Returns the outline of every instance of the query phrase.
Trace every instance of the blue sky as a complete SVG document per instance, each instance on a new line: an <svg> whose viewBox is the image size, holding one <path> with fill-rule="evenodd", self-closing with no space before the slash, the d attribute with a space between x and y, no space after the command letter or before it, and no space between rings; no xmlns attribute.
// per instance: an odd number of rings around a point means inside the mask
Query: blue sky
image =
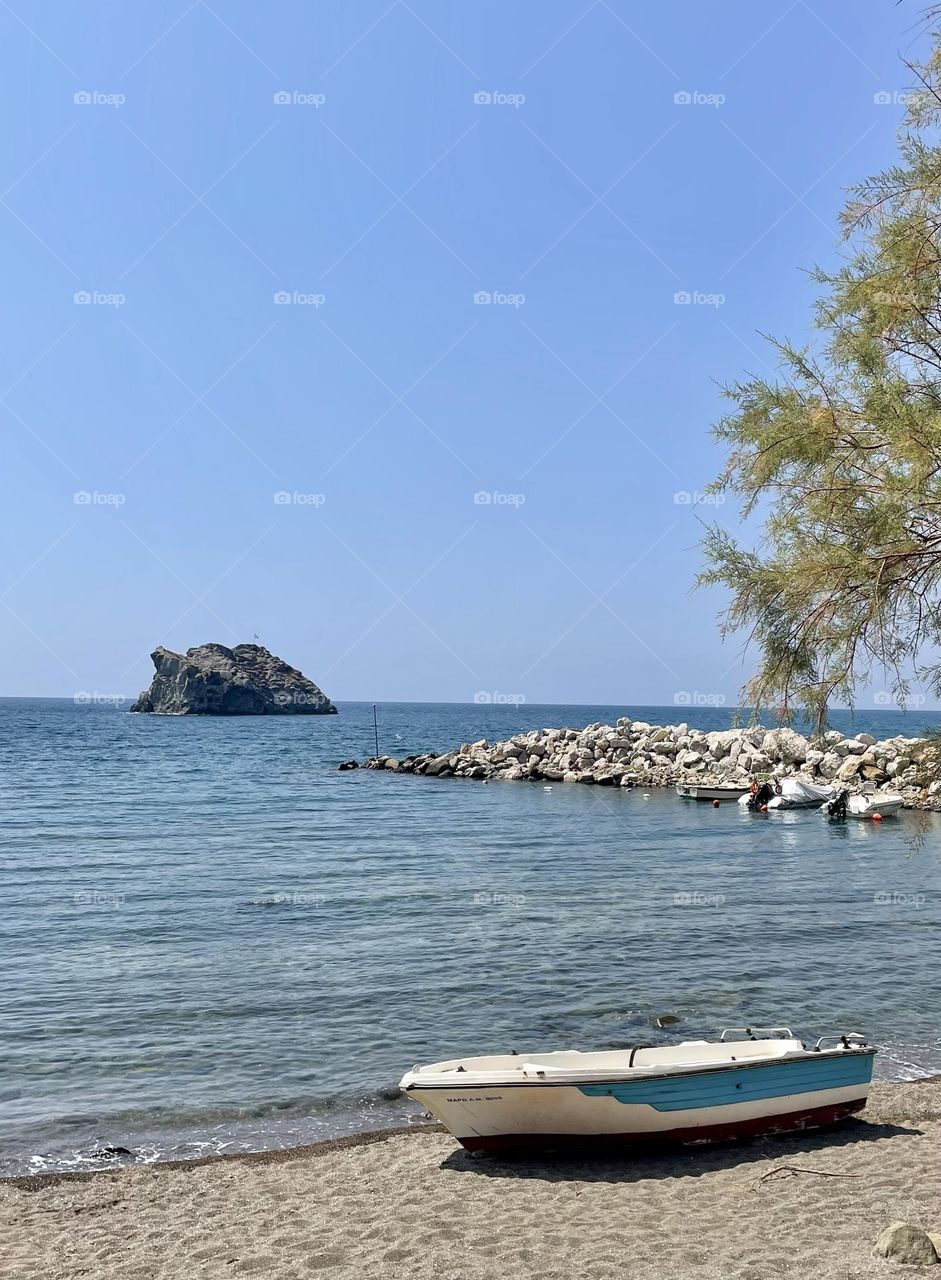
<svg viewBox="0 0 941 1280"><path fill-rule="evenodd" d="M0 627L4 694L130 693L150 683L152 647L261 639L340 699L471 700L483 690L542 702L669 703L681 692L734 699L745 673L739 644L718 638L719 593L691 593L700 517L735 524L735 512L696 501L721 461L708 429L721 410L720 383L768 366L760 333L804 336L814 295L804 270L836 261L842 188L890 162L907 79L898 55L924 51L916 7L829 0L639 6L616 0L503 4L492 0L354 0L350 3L169 0L159 5L14 1L0 7L4 115L0 220L6 277L0 306L4 485Z"/></svg>

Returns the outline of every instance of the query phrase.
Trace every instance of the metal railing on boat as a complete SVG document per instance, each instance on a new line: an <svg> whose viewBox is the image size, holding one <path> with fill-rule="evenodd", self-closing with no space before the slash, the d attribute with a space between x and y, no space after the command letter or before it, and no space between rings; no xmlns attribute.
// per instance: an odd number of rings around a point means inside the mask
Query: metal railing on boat
<svg viewBox="0 0 941 1280"><path fill-rule="evenodd" d="M788 1027L731 1027L723 1030L720 1036L720 1042L724 1042L732 1033L744 1033L747 1038L754 1040L761 1038L778 1038L795 1039L792 1030Z"/></svg>

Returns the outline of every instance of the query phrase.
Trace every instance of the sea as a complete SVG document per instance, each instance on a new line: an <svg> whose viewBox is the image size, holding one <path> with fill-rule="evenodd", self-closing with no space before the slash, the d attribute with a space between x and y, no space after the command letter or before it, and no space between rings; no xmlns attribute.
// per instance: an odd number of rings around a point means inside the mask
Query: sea
<svg viewBox="0 0 941 1280"><path fill-rule="evenodd" d="M436 779L336 768L375 752L373 705L347 702L333 717L169 718L129 714L128 704L0 698L0 1174L74 1170L298 1145L363 1130L422 1123L418 1109L398 1094L397 1083L411 1064L487 1052L616 1047L716 1036L725 1026L789 1024L801 1036L861 1030L879 1045L877 1076L905 1080L941 1071L941 817L906 813L894 821L830 823L817 812L750 813L680 800L672 791ZM720 730L734 721L729 708L485 704L378 704L379 750L402 755L535 729L634 719ZM941 723L940 712L880 710L831 716L841 730L914 736ZM653 1020L669 1013L680 1022L660 1031Z"/></svg>

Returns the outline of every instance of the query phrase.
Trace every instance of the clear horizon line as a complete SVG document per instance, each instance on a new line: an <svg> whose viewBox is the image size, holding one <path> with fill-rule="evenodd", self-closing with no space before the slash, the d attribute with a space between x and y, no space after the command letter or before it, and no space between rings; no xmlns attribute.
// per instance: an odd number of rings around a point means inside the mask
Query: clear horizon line
<svg viewBox="0 0 941 1280"><path fill-rule="evenodd" d="M524 707L566 707L674 710L680 717L692 711L750 712L751 708L729 704L716 706L685 703L655 703L620 701L602 702L572 702L566 701L505 703L497 701L457 701L446 699L330 698L334 705L391 706L450 706L499 708L508 712L517 711ZM106 707L110 701L133 702L141 695L137 692L130 694L109 694L93 693L88 695L88 702L79 701L75 694L44 695L32 694L0 694L0 701L51 701L85 705L92 701ZM941 714L941 705L918 707L901 707L896 704L862 707L858 703L855 707L831 706L827 710L857 714L903 714L915 716L920 713ZM798 710L794 718L801 716Z"/></svg>

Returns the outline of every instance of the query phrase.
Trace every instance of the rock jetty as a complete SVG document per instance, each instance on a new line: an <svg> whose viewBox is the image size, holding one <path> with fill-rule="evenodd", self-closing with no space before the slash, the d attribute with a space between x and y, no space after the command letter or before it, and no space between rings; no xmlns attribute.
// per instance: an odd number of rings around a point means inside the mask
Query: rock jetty
<svg viewBox="0 0 941 1280"><path fill-rule="evenodd" d="M231 649L219 644L210 643L192 648L182 655L159 646L151 655L156 672L149 690L143 692L131 708L132 712L171 715L261 715L335 714L337 709L315 683L263 647L255 644L240 644Z"/></svg>
<svg viewBox="0 0 941 1280"><path fill-rule="evenodd" d="M366 762L366 768L441 777L460 777L481 780L570 782L606 786L670 786L676 784L748 784L750 778L799 776L815 782L840 785L854 791L867 781L903 794L911 804L941 805L941 781L923 787L924 771L935 749L924 739L898 737L880 742L866 732L849 737L834 729L812 740L787 727L769 728L754 726L707 733L684 724L663 727L621 717L614 726L597 722L582 729L558 728L532 730L492 744L483 739L442 754L431 752L400 759L381 755Z"/></svg>

